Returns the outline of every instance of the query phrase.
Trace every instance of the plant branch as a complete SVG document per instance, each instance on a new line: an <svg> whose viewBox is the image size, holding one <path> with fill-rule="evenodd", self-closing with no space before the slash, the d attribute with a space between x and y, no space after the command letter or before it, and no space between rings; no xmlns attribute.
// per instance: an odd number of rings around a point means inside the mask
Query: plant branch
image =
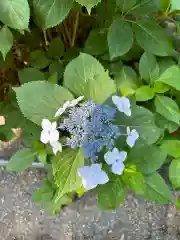
<svg viewBox="0 0 180 240"><path fill-rule="evenodd" d="M77 12L76 15L75 22L73 30L73 34L71 42L71 47L73 47L75 43L77 32L78 27L79 23L79 12Z"/></svg>

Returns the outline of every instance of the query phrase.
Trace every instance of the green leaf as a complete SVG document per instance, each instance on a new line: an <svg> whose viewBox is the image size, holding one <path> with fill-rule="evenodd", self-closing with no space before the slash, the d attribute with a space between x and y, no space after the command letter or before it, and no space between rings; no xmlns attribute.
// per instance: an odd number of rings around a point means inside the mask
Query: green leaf
<svg viewBox="0 0 180 240"><path fill-rule="evenodd" d="M159 203L166 204L170 202L173 202L173 198L172 194L162 177L157 173L154 173L150 175L146 177L145 176L145 180L147 185L147 190L145 196L148 199Z"/></svg>
<svg viewBox="0 0 180 240"><path fill-rule="evenodd" d="M94 30L92 30L89 35L87 40L86 40L84 48L84 52L91 55L96 55L94 56L100 55L104 53L105 53L108 48L107 41L107 33L105 32L101 32Z"/></svg>
<svg viewBox="0 0 180 240"><path fill-rule="evenodd" d="M179 127L179 125L173 122L169 121L165 118L159 114L158 113L154 116L156 117L156 122L157 126L163 130L163 131L168 130L169 133L175 132Z"/></svg>
<svg viewBox="0 0 180 240"><path fill-rule="evenodd" d="M178 106L175 101L168 97L164 96L157 95L155 99L155 102L156 112L160 114L166 118L168 120L177 123L179 126L180 122L180 111Z"/></svg>
<svg viewBox="0 0 180 240"><path fill-rule="evenodd" d="M25 170L26 168L31 167L33 161L35 161L36 154L37 153L32 150L27 148L23 148L23 149L17 151L16 154L13 155L9 161L7 167L8 171L14 171L21 172Z"/></svg>
<svg viewBox="0 0 180 240"><path fill-rule="evenodd" d="M21 70L18 73L19 79L21 83L21 84L33 81L42 81L46 80L44 75L45 74L41 72L35 68L25 68Z"/></svg>
<svg viewBox="0 0 180 240"><path fill-rule="evenodd" d="M147 81L147 83L151 83L152 84L159 76L159 66L157 62L156 58L153 54L145 52L141 57L140 59L139 66L139 71L141 78Z"/></svg>
<svg viewBox="0 0 180 240"><path fill-rule="evenodd" d="M98 194L98 202L99 206L103 209L113 209L119 207L124 201L126 196L127 190L126 186L124 185L119 176L112 176L107 184L103 185L99 185L97 188Z"/></svg>
<svg viewBox="0 0 180 240"><path fill-rule="evenodd" d="M143 17L145 13L147 14L151 14L158 11L159 9L160 11L159 1L155 0L137 0L137 4L131 8L128 12L128 13L139 17L139 15L143 15Z"/></svg>
<svg viewBox="0 0 180 240"><path fill-rule="evenodd" d="M53 61L49 66L49 72L50 76L51 76L57 73L57 80L60 80L63 76L64 70L64 66L62 62L60 61Z"/></svg>
<svg viewBox="0 0 180 240"><path fill-rule="evenodd" d="M111 95L116 91L115 85L113 81L100 63L100 62L93 57L87 54L81 53L78 57L72 60L67 66L65 70L64 77L64 86L77 96L81 96L81 95L85 96L86 99L91 99L98 103L102 103Z"/></svg>
<svg viewBox="0 0 180 240"><path fill-rule="evenodd" d="M155 93L164 93L168 91L169 91L170 87L167 85L160 82L158 82L156 81L154 85L153 89Z"/></svg>
<svg viewBox="0 0 180 240"><path fill-rule="evenodd" d="M0 140L4 142L11 141L15 136L15 135L11 128L7 126L7 124L3 125L0 125Z"/></svg>
<svg viewBox="0 0 180 240"><path fill-rule="evenodd" d="M118 91L124 96L126 96L133 95L138 87L139 84L137 79L137 75L136 73L131 67L127 66L124 65L121 69L119 73L117 73L114 80L115 80L116 86Z"/></svg>
<svg viewBox="0 0 180 240"><path fill-rule="evenodd" d="M46 57L46 53L44 51L40 50L37 50L33 52L32 51L29 57L29 64L33 67L40 69L42 69L48 66L50 62L50 60Z"/></svg>
<svg viewBox="0 0 180 240"><path fill-rule="evenodd" d="M91 13L91 9L96 6L100 1L101 3L101 0L74 0L83 6L85 6L89 14Z"/></svg>
<svg viewBox="0 0 180 240"><path fill-rule="evenodd" d="M165 12L168 10L171 4L171 1L173 0L160 0L160 5L162 10Z"/></svg>
<svg viewBox="0 0 180 240"><path fill-rule="evenodd" d="M174 188L179 188L180 186L180 159L176 159L172 161L169 168L169 178Z"/></svg>
<svg viewBox="0 0 180 240"><path fill-rule="evenodd" d="M123 55L128 52L131 48L133 44L133 33L131 25L127 22L121 19L116 19L112 24L109 29L107 39L108 37L108 42L110 57L112 59Z"/></svg>
<svg viewBox="0 0 180 240"><path fill-rule="evenodd" d="M125 169L124 174L123 172L122 178L123 182L128 186L138 195L144 195L145 191L146 191L146 187L144 179L144 176L139 172L133 170L135 169Z"/></svg>
<svg viewBox="0 0 180 240"><path fill-rule="evenodd" d="M21 30L25 29L26 30L28 28L30 15L30 9L27 0L7 0L3 1L0 1L0 21L1 21L6 25L7 25L12 28Z"/></svg>
<svg viewBox="0 0 180 240"><path fill-rule="evenodd" d="M40 28L50 28L56 26L56 25L61 23L65 18L67 16L73 5L73 0L45 0L47 1L41 0L33 0L33 7L36 21Z"/></svg>
<svg viewBox="0 0 180 240"><path fill-rule="evenodd" d="M154 93L153 89L148 86L141 86L141 87L137 89L135 94L136 100L137 101L146 101L154 98Z"/></svg>
<svg viewBox="0 0 180 240"><path fill-rule="evenodd" d="M137 0L116 0L116 3L118 7L122 13L122 14L126 12L128 12L126 11L130 9L136 4Z"/></svg>
<svg viewBox="0 0 180 240"><path fill-rule="evenodd" d="M76 150L66 149L68 150L63 150L63 152L54 157L52 161L53 174L55 178L56 185L58 186L58 191L56 195L56 200L54 201L58 201L65 193L71 192L78 188L82 185L82 180L78 175L78 169L83 166L84 162L84 157L81 149Z"/></svg>
<svg viewBox="0 0 180 240"><path fill-rule="evenodd" d="M40 125L43 118L52 119L59 108L65 101L73 99L73 97L71 93L66 89L61 86L60 86L46 82L41 81L37 82L30 82L25 84L20 87L13 89L16 93L18 104L22 113L24 114L24 116L33 122L39 125ZM28 97L28 102L27 99L27 95Z"/></svg>
<svg viewBox="0 0 180 240"><path fill-rule="evenodd" d="M161 130L157 127L155 123L154 114L147 109L143 107L137 106L132 106L132 114L130 117L124 116L124 114L117 113L117 123L118 125L122 125L129 126L138 131L140 138L141 139L146 143L149 145L150 145L156 142L159 138L161 134Z"/></svg>
<svg viewBox="0 0 180 240"><path fill-rule="evenodd" d="M156 81L157 82L161 82L174 88L179 91L180 91L180 83L179 79L180 75L180 69L177 65L173 65L175 66L172 66L165 70L161 75Z"/></svg>
<svg viewBox="0 0 180 240"><path fill-rule="evenodd" d="M155 21L149 20L137 20L135 25L134 23L134 27L137 43L146 51L152 53L159 56L167 56L172 54L173 52L173 47L171 43L168 38L167 34L166 34L164 29L159 26Z"/></svg>
<svg viewBox="0 0 180 240"><path fill-rule="evenodd" d="M180 10L180 4L179 0L171 0L171 10Z"/></svg>
<svg viewBox="0 0 180 240"><path fill-rule="evenodd" d="M7 26L3 26L5 27L1 28L0 33L0 51L2 54L4 61L5 59L7 54L10 50L13 45L13 36L11 32Z"/></svg>
<svg viewBox="0 0 180 240"><path fill-rule="evenodd" d="M176 208L179 209L180 209L180 198L177 198L175 204Z"/></svg>
<svg viewBox="0 0 180 240"><path fill-rule="evenodd" d="M161 147L162 151L163 151L169 155L173 157L178 158L180 157L180 141L176 140L164 140L162 143Z"/></svg>
<svg viewBox="0 0 180 240"><path fill-rule="evenodd" d="M64 54L65 49L64 48L64 44L61 38L59 37L57 37L53 39L50 43L48 51L48 56L51 58L59 58L63 56Z"/></svg>
<svg viewBox="0 0 180 240"><path fill-rule="evenodd" d="M136 165L138 171L145 173L143 174L148 174L152 173L156 171L162 166L166 159L167 154L162 151L161 150L159 147L151 145L152 146L144 145L137 145L129 151L128 159L131 163Z"/></svg>

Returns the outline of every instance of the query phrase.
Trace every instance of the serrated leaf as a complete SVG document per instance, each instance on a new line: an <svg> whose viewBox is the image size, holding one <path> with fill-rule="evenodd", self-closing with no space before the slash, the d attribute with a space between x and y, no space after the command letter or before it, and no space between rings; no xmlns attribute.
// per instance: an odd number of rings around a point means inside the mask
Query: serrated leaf
<svg viewBox="0 0 180 240"><path fill-rule="evenodd" d="M116 19L112 24L109 29L108 32L108 37L107 35L108 41L109 51L111 59L121 56L128 52L131 48L133 44L133 33L131 25L127 22L122 19Z"/></svg>
<svg viewBox="0 0 180 240"><path fill-rule="evenodd" d="M161 147L162 151L173 157L178 158L180 157L180 141L176 140L164 140L161 145Z"/></svg>
<svg viewBox="0 0 180 240"><path fill-rule="evenodd" d="M140 138L141 139L146 143L149 145L150 145L156 142L159 138L161 134L161 130L157 127L155 123L154 114L147 109L143 107L137 106L132 106L132 114L130 117L124 116L124 114L117 113L117 123L118 125L122 125L129 126L138 131Z"/></svg>
<svg viewBox="0 0 180 240"><path fill-rule="evenodd" d="M91 13L91 9L96 6L100 1L101 3L101 0L74 0L77 2L81 5L86 7L87 10L90 15Z"/></svg>
<svg viewBox="0 0 180 240"><path fill-rule="evenodd" d="M59 154L55 157L54 158L52 162L53 174L54 175L56 184L58 188L58 191L56 195L56 200L54 201L58 201L65 193L71 192L78 188L82 185L82 180L78 175L78 169L83 166L84 162L84 157L81 149L76 150L72 150L68 149L67 150L63 150L63 152Z"/></svg>
<svg viewBox="0 0 180 240"><path fill-rule="evenodd" d="M21 83L21 84L33 81L42 81L46 80L44 75L45 74L41 72L35 68L25 68L21 70L18 73L19 79Z"/></svg>
<svg viewBox="0 0 180 240"><path fill-rule="evenodd" d="M126 11L130 9L136 4L137 0L116 0L116 3L118 7L122 13L122 14L126 12L128 12Z"/></svg>
<svg viewBox="0 0 180 240"><path fill-rule="evenodd" d="M48 56L51 58L59 58L63 56L64 54L65 49L64 48L64 44L61 38L59 37L57 37L53 39L50 43L48 51Z"/></svg>
<svg viewBox="0 0 180 240"><path fill-rule="evenodd" d="M0 29L0 51L2 54L4 61L5 59L7 54L10 50L13 45L13 36L11 32L7 26L4 26L4 27Z"/></svg>
<svg viewBox="0 0 180 240"><path fill-rule="evenodd" d="M60 86L46 82L41 81L37 82L33 81L35 82L30 82L25 84L20 87L13 89L16 93L18 104L22 113L24 114L24 116L33 122L39 125L40 125L43 118L52 119L59 108L65 101L73 99L73 97L71 93L66 89L61 86ZM28 102L27 99L27 95L28 97Z"/></svg>
<svg viewBox="0 0 180 240"><path fill-rule="evenodd" d="M87 54L83 53L81 53L78 57L72 60L67 66L65 70L64 77L64 86L77 96L81 96L81 95L85 96L86 99L91 99L98 103L102 103L103 102L111 95L116 91L115 85L113 81L100 63L100 62L93 57Z"/></svg>
<svg viewBox="0 0 180 240"><path fill-rule="evenodd" d="M108 48L107 41L107 33L105 32L100 32L96 30L92 30L89 35L88 38L85 43L84 50L85 53L93 55L100 55L104 53L105 53Z"/></svg>
<svg viewBox="0 0 180 240"><path fill-rule="evenodd" d="M159 203L166 204L170 202L173 202L173 198L172 194L162 177L157 173L153 173L153 174L147 176L145 179L147 186L147 190L145 196L148 199Z"/></svg>
<svg viewBox="0 0 180 240"><path fill-rule="evenodd" d="M25 30L28 28L30 15L30 9L27 0L7 0L3 1L0 1L0 21L1 21L6 25L7 25L12 28L22 30L24 29Z"/></svg>
<svg viewBox="0 0 180 240"><path fill-rule="evenodd" d="M25 170L26 168L31 167L33 161L35 161L36 152L35 152L32 150L27 148L23 148L23 149L17 151L11 158L8 163L7 167L8 171L15 171L20 172Z"/></svg>
<svg viewBox="0 0 180 240"><path fill-rule="evenodd" d="M98 202L99 206L103 209L113 209L118 207L124 202L126 195L127 191L127 187L124 185L119 176L113 176L108 183L104 185L100 185L97 187L98 197Z"/></svg>
<svg viewBox="0 0 180 240"><path fill-rule="evenodd" d="M165 161L167 154L162 151L161 150L159 147L151 145L152 146L144 145L138 145L136 146L130 150L128 157L128 159L131 163L136 165L138 171L142 172L145 174L150 174L156 171L162 166Z"/></svg>
<svg viewBox="0 0 180 240"><path fill-rule="evenodd" d="M146 51L154 54L160 56L167 56L172 54L173 52L173 48L172 44L168 38L168 37L164 29L159 26L155 21L149 20L137 20L135 25L134 23L134 27L136 39L139 45Z"/></svg>
<svg viewBox="0 0 180 240"><path fill-rule="evenodd" d="M179 79L180 75L180 69L177 65L173 65L175 66L172 66L165 70L161 75L156 81L156 82L160 82L170 86L179 91L180 91L180 83Z"/></svg>
<svg viewBox="0 0 180 240"><path fill-rule="evenodd" d="M154 93L153 89L148 86L141 86L141 87L137 89L135 93L136 101L143 101L141 102L146 101L152 99L153 99L155 94Z"/></svg>
<svg viewBox="0 0 180 240"><path fill-rule="evenodd" d="M156 112L163 116L168 120L177 123L179 126L180 122L180 111L178 106L175 101L170 98L166 96L163 96L157 95L155 99L155 102Z"/></svg>
<svg viewBox="0 0 180 240"><path fill-rule="evenodd" d="M31 52L29 57L28 61L31 66L35 68L42 69L48 66L50 62L50 60L46 57L46 53L44 51L40 50L36 50L33 52Z"/></svg>
<svg viewBox="0 0 180 240"><path fill-rule="evenodd" d="M139 71L141 78L147 81L147 82L152 84L159 76L159 66L157 62L156 57L152 54L146 52L141 56L139 64Z"/></svg>
<svg viewBox="0 0 180 240"><path fill-rule="evenodd" d="M33 8L35 16L35 19L40 28L50 28L56 26L56 25L61 23L68 14L73 5L73 0L45 0L47 1L41 0L33 0Z"/></svg>

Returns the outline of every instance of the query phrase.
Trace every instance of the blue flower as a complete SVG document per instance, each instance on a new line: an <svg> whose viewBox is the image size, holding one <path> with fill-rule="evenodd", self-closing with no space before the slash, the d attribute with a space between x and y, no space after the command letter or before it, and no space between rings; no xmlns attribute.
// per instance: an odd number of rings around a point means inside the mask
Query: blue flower
<svg viewBox="0 0 180 240"><path fill-rule="evenodd" d="M127 126L127 137L126 141L128 145L128 146L132 148L135 144L136 141L139 137L139 135L137 131L135 130L137 129L130 130L129 126L128 128Z"/></svg>
<svg viewBox="0 0 180 240"><path fill-rule="evenodd" d="M105 171L102 170L100 166L100 164L93 164L90 166L84 166L80 168L79 167L78 174L82 179L82 183L84 187L88 190L95 188L98 184L104 184L108 182L109 180L108 176Z"/></svg>
<svg viewBox="0 0 180 240"><path fill-rule="evenodd" d="M111 168L113 173L118 175L122 175L123 172L125 167L123 162L124 162L127 156L127 152L123 151L120 151L116 148L115 148L111 151L107 152L104 156L105 162L109 165L111 165Z"/></svg>
<svg viewBox="0 0 180 240"><path fill-rule="evenodd" d="M131 116L131 107L129 99L125 97L113 96L112 95L112 100L113 102L116 106L118 110L128 116Z"/></svg>

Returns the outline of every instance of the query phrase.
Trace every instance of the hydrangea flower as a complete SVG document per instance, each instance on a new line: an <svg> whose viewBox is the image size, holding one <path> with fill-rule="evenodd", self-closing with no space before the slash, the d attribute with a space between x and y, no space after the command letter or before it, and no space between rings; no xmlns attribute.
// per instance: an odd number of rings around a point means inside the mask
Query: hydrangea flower
<svg viewBox="0 0 180 240"><path fill-rule="evenodd" d="M102 170L100 164L93 164L90 166L84 166L80 168L79 167L78 174L82 179L83 186L88 190L95 188L98 184L104 184L108 182L109 180L108 176L105 171Z"/></svg>
<svg viewBox="0 0 180 240"><path fill-rule="evenodd" d="M59 138L59 133L57 129L57 123L55 122L51 123L48 119L43 119L41 124L42 128L40 139L41 142L45 144L50 143L50 144L52 147L53 152L56 156L57 151L62 151L62 146L60 142L58 142Z"/></svg>
<svg viewBox="0 0 180 240"><path fill-rule="evenodd" d="M74 107L75 106L81 101L84 99L84 96L81 96L76 99L71 100L73 101L66 101L63 105L63 107L60 107L57 111L54 116L55 117L61 116L66 110L68 108Z"/></svg>
<svg viewBox="0 0 180 240"><path fill-rule="evenodd" d="M123 97L116 96L112 96L112 101L119 111L123 113L128 116L131 116L131 105L129 99L123 96Z"/></svg>
<svg viewBox="0 0 180 240"><path fill-rule="evenodd" d="M107 152L104 156L105 162L109 165L111 165L111 168L113 173L118 175L122 175L123 172L125 167L123 162L124 162L127 156L127 152L123 151L120 151L116 148L115 148L111 151Z"/></svg>
<svg viewBox="0 0 180 240"><path fill-rule="evenodd" d="M128 146L132 148L135 144L136 141L139 137L139 135L137 131L135 130L137 129L130 130L130 127L127 127L127 137L126 141L128 145Z"/></svg>

